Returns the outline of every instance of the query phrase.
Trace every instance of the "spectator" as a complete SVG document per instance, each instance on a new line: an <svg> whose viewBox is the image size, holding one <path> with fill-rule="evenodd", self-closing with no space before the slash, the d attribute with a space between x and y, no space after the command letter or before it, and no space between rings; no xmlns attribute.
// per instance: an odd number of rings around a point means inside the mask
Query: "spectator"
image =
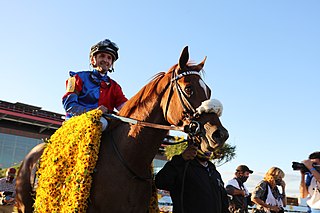
<svg viewBox="0 0 320 213"><path fill-rule="evenodd" d="M302 161L302 162L306 167L309 171L307 172L300 170L301 175L300 192L300 197L303 198L307 198L307 203L310 208L312 213L320 213L320 191L319 193L320 187L320 152L314 152L309 155L309 159Z"/></svg>
<svg viewBox="0 0 320 213"><path fill-rule="evenodd" d="M253 202L258 206L253 212L276 212L274 213L280 212L284 212L284 208L287 204L285 190L286 185L283 179L285 175L281 168L273 167L268 170L263 179L255 188L252 194L251 198ZM281 186L282 190L281 194L277 186Z"/></svg>
<svg viewBox="0 0 320 213"><path fill-rule="evenodd" d="M228 212L228 201L227 196L222 179L214 164L209 161L210 153L206 153L198 152L198 148L190 144L181 155L174 156L171 161L167 162L163 168L157 173L155 180L156 186L160 189L169 191L173 202L173 213L223 213Z"/></svg>
<svg viewBox="0 0 320 213"><path fill-rule="evenodd" d="M14 168L9 168L6 172L6 177L0 179L0 213L12 213L15 201L15 189L16 179L15 181L16 169Z"/></svg>
<svg viewBox="0 0 320 213"><path fill-rule="evenodd" d="M247 180L250 177L248 176L254 172L245 165L241 165L237 167L234 178L228 181L226 188L226 190L230 198L229 207L229 211L235 213L248 213L248 205L252 206L253 204L251 201L251 195L248 190L245 186L244 184Z"/></svg>

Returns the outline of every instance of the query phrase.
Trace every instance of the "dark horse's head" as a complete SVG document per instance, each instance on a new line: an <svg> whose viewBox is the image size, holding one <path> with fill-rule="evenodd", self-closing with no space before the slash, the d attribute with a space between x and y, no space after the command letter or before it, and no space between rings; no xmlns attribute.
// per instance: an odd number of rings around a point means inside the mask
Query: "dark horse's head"
<svg viewBox="0 0 320 213"><path fill-rule="evenodd" d="M178 64L172 67L167 74L171 75L170 81L171 81L170 87L167 91L167 98L163 98L162 100L167 100L162 103L164 116L169 123L175 125L185 125L185 130L193 140L201 145L201 151L210 151L224 144L224 142L228 139L229 135L227 130L222 125L219 118L222 112L222 105L217 99L210 99L211 95L211 91L210 89L201 78L200 73L203 69L206 58L200 63L196 64L188 63L189 57L188 47L185 47L182 52Z"/></svg>

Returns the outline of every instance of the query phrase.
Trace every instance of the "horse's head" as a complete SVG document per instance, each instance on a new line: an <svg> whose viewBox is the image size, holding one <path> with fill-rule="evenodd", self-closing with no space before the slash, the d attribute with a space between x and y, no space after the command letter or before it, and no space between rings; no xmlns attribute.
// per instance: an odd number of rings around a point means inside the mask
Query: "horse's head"
<svg viewBox="0 0 320 213"><path fill-rule="evenodd" d="M165 95L168 98L164 98L161 104L163 110L164 116L169 123L175 125L184 125L187 133L192 137L194 141L198 142L201 146L201 151L211 151L215 148L223 145L229 136L228 132L222 125L219 118L222 112L222 104L216 100L210 100L211 93L210 89L201 78L200 73L203 69L206 58L200 63L196 64L188 63L189 57L188 47L185 47L182 52L178 64L174 66L168 71L167 75L171 75L170 79L171 79L170 87L167 91Z"/></svg>

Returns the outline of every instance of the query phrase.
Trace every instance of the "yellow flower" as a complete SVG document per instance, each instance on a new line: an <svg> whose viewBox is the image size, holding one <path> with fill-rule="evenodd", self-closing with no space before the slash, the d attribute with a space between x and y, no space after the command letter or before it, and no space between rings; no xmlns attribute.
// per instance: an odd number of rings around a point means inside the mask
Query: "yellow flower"
<svg viewBox="0 0 320 213"><path fill-rule="evenodd" d="M87 207L87 201L89 194L92 180L91 175L98 159L98 153L100 145L101 131L101 126L100 119L103 113L99 110L93 110L78 116L73 117L67 121L50 137L40 161L40 167L38 171L39 180L36 192L36 198L34 206L36 213L55 212L85 212Z"/></svg>

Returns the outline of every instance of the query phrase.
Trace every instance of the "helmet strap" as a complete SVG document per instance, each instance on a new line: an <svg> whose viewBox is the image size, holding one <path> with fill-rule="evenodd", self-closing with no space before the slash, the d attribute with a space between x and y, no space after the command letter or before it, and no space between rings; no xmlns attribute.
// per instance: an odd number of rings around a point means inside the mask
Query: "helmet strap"
<svg viewBox="0 0 320 213"><path fill-rule="evenodd" d="M108 71L111 73L114 72L114 64L112 64Z"/></svg>

